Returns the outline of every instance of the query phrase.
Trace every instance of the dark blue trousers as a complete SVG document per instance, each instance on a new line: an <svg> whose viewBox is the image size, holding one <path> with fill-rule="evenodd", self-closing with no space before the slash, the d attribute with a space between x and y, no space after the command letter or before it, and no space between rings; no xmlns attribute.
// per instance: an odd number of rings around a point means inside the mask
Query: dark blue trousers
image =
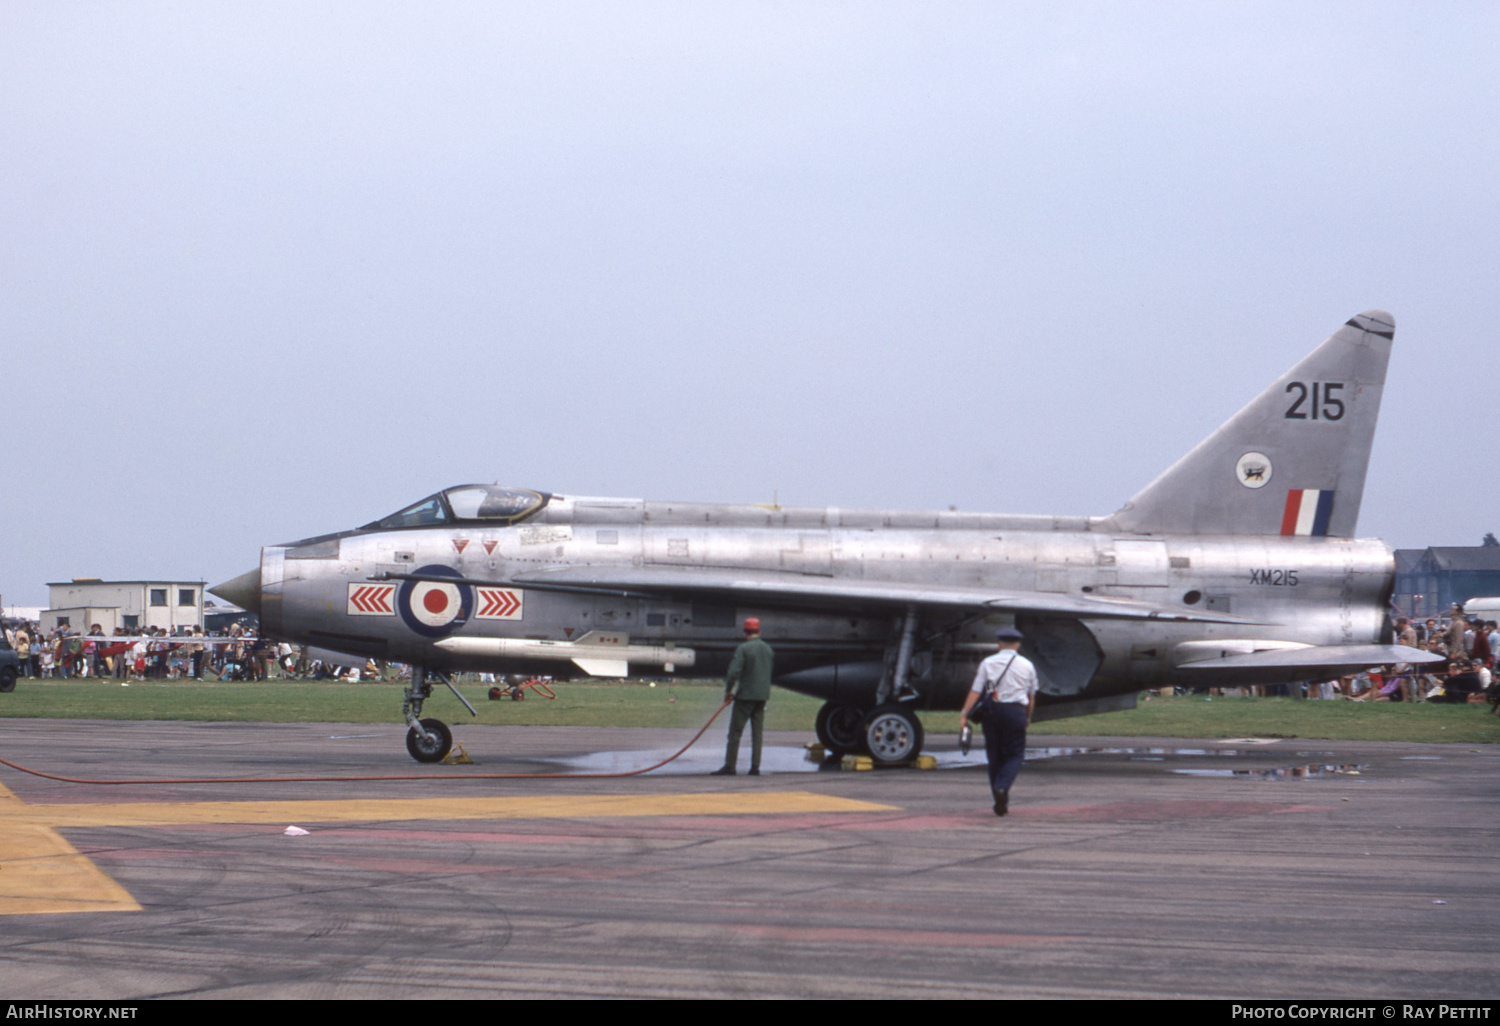
<svg viewBox="0 0 1500 1026"><path fill-rule="evenodd" d="M985 719L983 726L991 789L995 792L1007 792L1014 782L1021 768L1025 755L1028 705L1008 702L998 705L997 710Z"/></svg>

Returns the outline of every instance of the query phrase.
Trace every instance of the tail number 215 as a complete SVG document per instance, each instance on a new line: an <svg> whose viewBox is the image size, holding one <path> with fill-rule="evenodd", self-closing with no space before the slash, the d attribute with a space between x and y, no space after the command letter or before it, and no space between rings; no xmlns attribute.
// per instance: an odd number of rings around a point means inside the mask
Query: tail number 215
<svg viewBox="0 0 1500 1026"><path fill-rule="evenodd" d="M1296 393L1296 398L1284 414L1285 419L1339 421L1345 415L1345 403L1334 394L1342 391L1345 386L1343 382L1313 382L1309 384L1294 380L1287 385L1285 391L1289 394Z"/></svg>

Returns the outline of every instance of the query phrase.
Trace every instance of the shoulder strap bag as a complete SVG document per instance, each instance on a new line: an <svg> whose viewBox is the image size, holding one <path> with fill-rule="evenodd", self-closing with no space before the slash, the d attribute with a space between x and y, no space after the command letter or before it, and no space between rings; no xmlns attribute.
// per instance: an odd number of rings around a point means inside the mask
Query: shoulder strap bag
<svg viewBox="0 0 1500 1026"><path fill-rule="evenodd" d="M993 684L984 688L974 710L980 714L982 719L988 719L992 714L999 712L998 690L1013 665L1017 653L1013 653L1001 675Z"/></svg>

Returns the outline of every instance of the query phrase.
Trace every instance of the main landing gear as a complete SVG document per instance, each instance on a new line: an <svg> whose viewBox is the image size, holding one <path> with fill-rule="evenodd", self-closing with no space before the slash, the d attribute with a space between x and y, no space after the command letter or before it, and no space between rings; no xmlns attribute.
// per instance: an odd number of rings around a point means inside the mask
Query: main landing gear
<svg viewBox="0 0 1500 1026"><path fill-rule="evenodd" d="M828 702L819 711L816 721L817 736L826 749L835 755L866 754L878 765L897 765L913 761L920 753L925 739L922 725L916 714L905 704L919 697L917 690L909 684L919 620L919 609L913 604L903 612L898 645L887 653L885 670L874 694L874 707Z"/></svg>
<svg viewBox="0 0 1500 1026"><path fill-rule="evenodd" d="M409 726L406 741L407 750L414 760L424 763L437 763L447 756L452 746L452 736L450 728L440 720L433 718L420 718L424 702L431 697L431 678L435 678L445 684L473 715L478 713L454 686L446 673L414 666L412 670L412 684L404 692L403 716Z"/></svg>
<svg viewBox="0 0 1500 1026"><path fill-rule="evenodd" d="M860 751L860 726L864 717L864 711L855 706L826 702L817 713L815 724L816 735L827 751L836 755L854 754Z"/></svg>
<svg viewBox="0 0 1500 1026"><path fill-rule="evenodd" d="M848 754L868 754L877 764L894 765L909 762L920 754L925 738L920 720L909 707L896 703L888 703L869 709L851 705L828 702L818 712L815 727L818 739L831 754L840 756Z"/></svg>
<svg viewBox="0 0 1500 1026"><path fill-rule="evenodd" d="M876 763L891 765L909 762L920 754L925 739L923 728L917 716L906 706L890 703L876 708L868 713L862 722L861 727L863 745Z"/></svg>

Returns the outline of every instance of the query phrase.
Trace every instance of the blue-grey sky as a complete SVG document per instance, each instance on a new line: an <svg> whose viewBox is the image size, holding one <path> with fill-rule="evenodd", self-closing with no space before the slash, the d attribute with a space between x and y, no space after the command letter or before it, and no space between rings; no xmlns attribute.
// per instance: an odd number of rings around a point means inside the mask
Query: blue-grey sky
<svg viewBox="0 0 1500 1026"><path fill-rule="evenodd" d="M6 603L45 603L44 582L78 576L225 579L256 564L259 545L361 524L451 483L494 480L568 494L1079 514L1110 512L1356 312L1378 306L1396 315L1397 339L1359 528L1396 545L1473 544L1500 524L1494 404L1499 391L1500 7L1492 3L307 3L8 2L0 6L0 331L6 488L0 491L0 591Z"/></svg>

